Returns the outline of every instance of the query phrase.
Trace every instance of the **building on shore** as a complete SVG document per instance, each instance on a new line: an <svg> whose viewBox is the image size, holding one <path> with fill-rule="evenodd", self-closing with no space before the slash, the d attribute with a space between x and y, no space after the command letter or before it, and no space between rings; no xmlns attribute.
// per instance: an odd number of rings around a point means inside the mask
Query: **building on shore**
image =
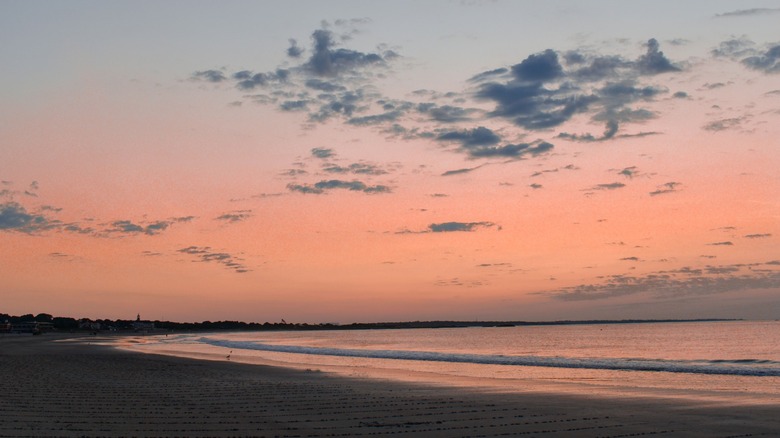
<svg viewBox="0 0 780 438"><path fill-rule="evenodd" d="M49 322L27 321L25 322L15 323L11 324L10 331L12 333L31 333L35 335L45 333L53 330L53 324Z"/></svg>
<svg viewBox="0 0 780 438"><path fill-rule="evenodd" d="M142 321L139 313L136 319L132 326L134 331L151 331L155 329L154 323L149 321Z"/></svg>

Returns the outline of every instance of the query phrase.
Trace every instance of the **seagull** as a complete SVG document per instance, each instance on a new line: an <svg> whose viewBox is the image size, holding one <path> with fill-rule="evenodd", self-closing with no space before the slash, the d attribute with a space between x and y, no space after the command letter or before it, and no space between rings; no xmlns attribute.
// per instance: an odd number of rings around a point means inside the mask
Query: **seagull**
<svg viewBox="0 0 780 438"><path fill-rule="evenodd" d="M231 349L229 353L226 357L227 358L225 359L230 360L230 357L232 353L232 351Z"/></svg>

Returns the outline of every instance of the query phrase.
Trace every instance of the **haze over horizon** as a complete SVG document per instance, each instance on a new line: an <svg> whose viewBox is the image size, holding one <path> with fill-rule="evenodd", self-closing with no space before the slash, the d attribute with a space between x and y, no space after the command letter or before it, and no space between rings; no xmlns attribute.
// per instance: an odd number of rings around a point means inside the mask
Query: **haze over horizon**
<svg viewBox="0 0 780 438"><path fill-rule="evenodd" d="M88 1L0 3L0 55L5 59L0 92L0 313L46 313L64 316L185 321L220 320L318 322L445 320L679 319L710 318L776 319L780 313L780 42L778 1L646 2L374 1L218 2Z"/></svg>

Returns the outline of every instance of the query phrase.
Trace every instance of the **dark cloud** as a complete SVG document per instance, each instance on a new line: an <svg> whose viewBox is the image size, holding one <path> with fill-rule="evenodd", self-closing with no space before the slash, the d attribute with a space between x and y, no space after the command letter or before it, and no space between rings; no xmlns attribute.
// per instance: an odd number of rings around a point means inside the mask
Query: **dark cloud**
<svg viewBox="0 0 780 438"><path fill-rule="evenodd" d="M678 191L678 187L682 184L678 182L668 182L660 186L654 191L650 192L650 196L654 196L671 193Z"/></svg>
<svg viewBox="0 0 780 438"><path fill-rule="evenodd" d="M558 60L558 54L550 48L543 52L530 55L520 63L512 66L512 72L515 77L521 81L538 82L552 81L563 76L563 69Z"/></svg>
<svg viewBox="0 0 780 438"><path fill-rule="evenodd" d="M334 164L330 164L322 166L322 170L328 173L345 174L383 175L388 173L388 171L375 164L365 163L353 163L347 166L342 166Z"/></svg>
<svg viewBox="0 0 780 438"><path fill-rule="evenodd" d="M228 213L222 214L214 219L217 220L232 223L240 222L252 217L253 217L252 210L239 210Z"/></svg>
<svg viewBox="0 0 780 438"><path fill-rule="evenodd" d="M439 106L431 103L417 105L418 112L428 115L434 122L453 123L467 121L471 120L474 115L482 112L481 110L450 105L443 105Z"/></svg>
<svg viewBox="0 0 780 438"><path fill-rule="evenodd" d="M323 194L330 190L341 189L352 191L357 191L369 194L386 193L391 193L391 188L384 185L377 185L371 186L356 180L351 181L335 180L323 180L312 185L306 184L287 184L288 190L308 194Z"/></svg>
<svg viewBox="0 0 780 438"><path fill-rule="evenodd" d="M294 58L298 58L303 54L304 50L297 45L297 41L294 39L289 39L289 44L290 44L286 52L288 56Z"/></svg>
<svg viewBox="0 0 780 438"><path fill-rule="evenodd" d="M569 301L598 300L637 294L647 294L659 299L672 299L696 295L709 295L734 291L776 288L780 287L780 270L768 269L759 271L743 265L728 265L724 266L709 266L697 269L687 268L671 271L658 271L639 276L617 275L608 276L603 283L585 284L544 293L557 299ZM772 266L772 261L756 265Z"/></svg>
<svg viewBox="0 0 780 438"><path fill-rule="evenodd" d="M495 157L510 158L519 158L525 155L530 155L535 156L548 152L555 147L550 143L539 141L535 143L529 143L497 145L501 140L501 137L490 129L481 126L470 130L454 131L445 132L438 135L436 139L441 142L455 142L461 145L459 150L466 153L472 158L491 158Z"/></svg>
<svg viewBox="0 0 780 438"><path fill-rule="evenodd" d="M202 71L197 71L193 73L192 78L198 80L204 80L210 82L216 83L224 81L227 79L222 71L216 70L206 70Z"/></svg>
<svg viewBox="0 0 780 438"><path fill-rule="evenodd" d="M546 88L539 82L534 83L512 82L504 84L493 82L482 85L476 94L478 99L496 102L496 108L487 115L491 117L497 117L510 119L516 125L529 130L543 130L557 126L567 121L576 114L586 111L590 105L597 101L598 97L594 95L568 93L563 89L553 90Z"/></svg>
<svg viewBox="0 0 780 438"><path fill-rule="evenodd" d="M742 60L743 64L752 69L764 72L765 73L780 73L780 45L775 45L759 55L748 57Z"/></svg>
<svg viewBox="0 0 780 438"><path fill-rule="evenodd" d="M624 168L618 172L618 174L629 178L632 178L637 175L639 171L638 170L636 166L632 166Z"/></svg>
<svg viewBox="0 0 780 438"><path fill-rule="evenodd" d="M744 9L727 12L715 15L715 17L721 18L724 17L739 17L752 16L767 15L776 14L780 13L780 8L752 8L750 9Z"/></svg>
<svg viewBox="0 0 780 438"><path fill-rule="evenodd" d="M451 141L460 143L465 148L469 148L494 145L501 141L501 137L491 130L482 126L469 130L444 132L437 137L437 140L442 141Z"/></svg>
<svg viewBox="0 0 780 438"><path fill-rule="evenodd" d="M528 186L535 190L543 188L543 185L537 183L533 183Z"/></svg>
<svg viewBox="0 0 780 438"><path fill-rule="evenodd" d="M455 222L433 223L428 226L428 231L433 233L450 232L471 232L481 228L488 228L497 226L492 222L486 222Z"/></svg>
<svg viewBox="0 0 780 438"><path fill-rule="evenodd" d="M630 66L629 62L617 56L597 56L591 60L587 66L581 67L573 71L571 75L579 81L592 82L599 81L619 76L619 69L625 68ZM586 58L580 54L581 63L586 62Z"/></svg>
<svg viewBox="0 0 780 438"><path fill-rule="evenodd" d="M194 256L199 260L196 261L207 263L217 263L237 273L242 273L251 272L243 262L243 260L228 253L222 252L215 252L209 247L191 246L177 250L177 252L189 255Z"/></svg>
<svg viewBox="0 0 780 438"><path fill-rule="evenodd" d="M312 148L311 151L312 156L323 159L335 157L335 152L333 149L327 148Z"/></svg>
<svg viewBox="0 0 780 438"><path fill-rule="evenodd" d="M673 65L670 60L665 57L663 53L659 48L659 44L656 39L652 38L646 43L647 52L638 59L637 64L639 71L643 74L652 75L669 72L680 71L682 70L678 67Z"/></svg>
<svg viewBox="0 0 780 438"><path fill-rule="evenodd" d="M682 91L678 91L673 94L673 97L679 99L685 99L689 97L690 97L687 92Z"/></svg>
<svg viewBox="0 0 780 438"><path fill-rule="evenodd" d="M509 72L509 69L502 67L477 74L468 79L469 82L480 82L485 80L492 79L496 78L496 77L504 75Z"/></svg>
<svg viewBox="0 0 780 438"><path fill-rule="evenodd" d="M593 112L593 119L607 122L604 137L598 138L590 134L584 135L565 134L562 136L581 141L593 141L613 138L617 132L618 122L636 122L652 118L655 114L645 109L629 107L639 101L651 101L668 90L650 85L639 85L637 81L641 77L682 70L665 57L656 40L652 39L647 42L647 51L636 61L630 61L618 56L591 56L583 53L569 52L565 54L566 70L560 63L556 52L549 50L530 56L512 68L513 75L509 78L478 75L480 83L475 94L476 99L495 103L495 107L487 116L509 119L516 125L529 130L543 130L556 127L566 122L575 115L585 112Z"/></svg>
<svg viewBox="0 0 780 438"><path fill-rule="evenodd" d="M318 76L327 77L333 77L364 67L369 66L384 65L385 61L381 55L376 53L364 53L348 49L341 48L337 48L333 33L326 29L319 29L314 31L311 37L313 42L313 51L311 56L305 66L309 70Z"/></svg>
<svg viewBox="0 0 780 438"><path fill-rule="evenodd" d="M464 168L446 171L441 174L441 176L450 176L469 173L480 168L484 166L485 165L479 165L481 166L477 166L470 168Z"/></svg>
<svg viewBox="0 0 780 438"><path fill-rule="evenodd" d="M720 43L717 48L711 50L711 54L716 57L725 57L738 59L757 54L754 42L745 37L738 38L733 38Z"/></svg>
<svg viewBox="0 0 780 438"><path fill-rule="evenodd" d="M611 183L598 184L587 190L612 190L619 189L625 187L625 183L615 182Z"/></svg>
<svg viewBox="0 0 780 438"><path fill-rule="evenodd" d="M468 150L470 157L475 158L489 158L493 157L512 158L519 158L527 155L536 156L550 151L555 147L550 143L542 142L535 144L524 143L520 144L509 144L501 146L487 147L472 148Z"/></svg>
<svg viewBox="0 0 780 438"><path fill-rule="evenodd" d="M767 238L772 236L772 234L768 233L762 233L758 234L749 234L742 237L753 239L760 238Z"/></svg>
<svg viewBox="0 0 780 438"><path fill-rule="evenodd" d="M119 220L111 223L111 228L106 229L105 232L110 233L138 234L155 235L160 233L168 228L174 221L157 221L142 225L136 224L129 220Z"/></svg>
<svg viewBox="0 0 780 438"><path fill-rule="evenodd" d="M108 228L98 232L97 235L125 234L130 235L144 234L150 236L159 234L166 230L172 225L176 223L185 223L190 222L196 218L193 216L185 216L183 217L176 217L165 220L160 220L138 224L128 220L118 220L110 223ZM92 231L91 228L84 229L76 224L71 224L72 229L67 231L81 232Z"/></svg>
<svg viewBox="0 0 780 438"><path fill-rule="evenodd" d="M22 205L15 202L7 202L0 205L0 231L16 231L31 234L52 229L57 228L61 225L60 221L51 219L39 213L29 213Z"/></svg>
<svg viewBox="0 0 780 438"><path fill-rule="evenodd" d="M706 245L713 246L732 246L734 245L733 242L729 241L722 241L718 242L709 243Z"/></svg>
<svg viewBox="0 0 780 438"><path fill-rule="evenodd" d="M308 105L310 101L308 100L289 100L280 103L279 108L283 111L304 111L308 110Z"/></svg>
<svg viewBox="0 0 780 438"><path fill-rule="evenodd" d="M383 124L396 121L403 115L403 111L395 110L393 111L389 111L384 113L351 118L347 120L347 123L352 125L363 126Z"/></svg>
<svg viewBox="0 0 780 438"><path fill-rule="evenodd" d="M613 138L617 132L619 127L619 121L612 119L607 121L605 131L601 137L595 137L591 134L573 134L562 132L558 134L558 137L574 141L583 142L595 142L608 140Z"/></svg>
<svg viewBox="0 0 780 438"><path fill-rule="evenodd" d="M713 121L708 123L701 128L708 131L714 131L714 132L727 130L740 128L742 124L746 119L746 117L740 117L736 118L726 118Z"/></svg>

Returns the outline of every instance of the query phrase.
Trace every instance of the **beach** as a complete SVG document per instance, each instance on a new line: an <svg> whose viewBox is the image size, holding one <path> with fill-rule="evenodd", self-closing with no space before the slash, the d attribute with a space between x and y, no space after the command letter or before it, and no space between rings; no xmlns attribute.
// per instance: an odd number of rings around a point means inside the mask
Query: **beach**
<svg viewBox="0 0 780 438"><path fill-rule="evenodd" d="M662 436L719 437L774 436L780 435L780 405L712 403L674 398L607 397L597 394L582 396L533 391L518 393L341 377L316 370L302 370L236 363L227 359L209 361L123 351L99 344L100 337L51 334L39 336L7 336L0 338L0 437L41 436L88 437L97 436L253 436L264 437L393 436L487 437L496 436L590 437Z"/></svg>

